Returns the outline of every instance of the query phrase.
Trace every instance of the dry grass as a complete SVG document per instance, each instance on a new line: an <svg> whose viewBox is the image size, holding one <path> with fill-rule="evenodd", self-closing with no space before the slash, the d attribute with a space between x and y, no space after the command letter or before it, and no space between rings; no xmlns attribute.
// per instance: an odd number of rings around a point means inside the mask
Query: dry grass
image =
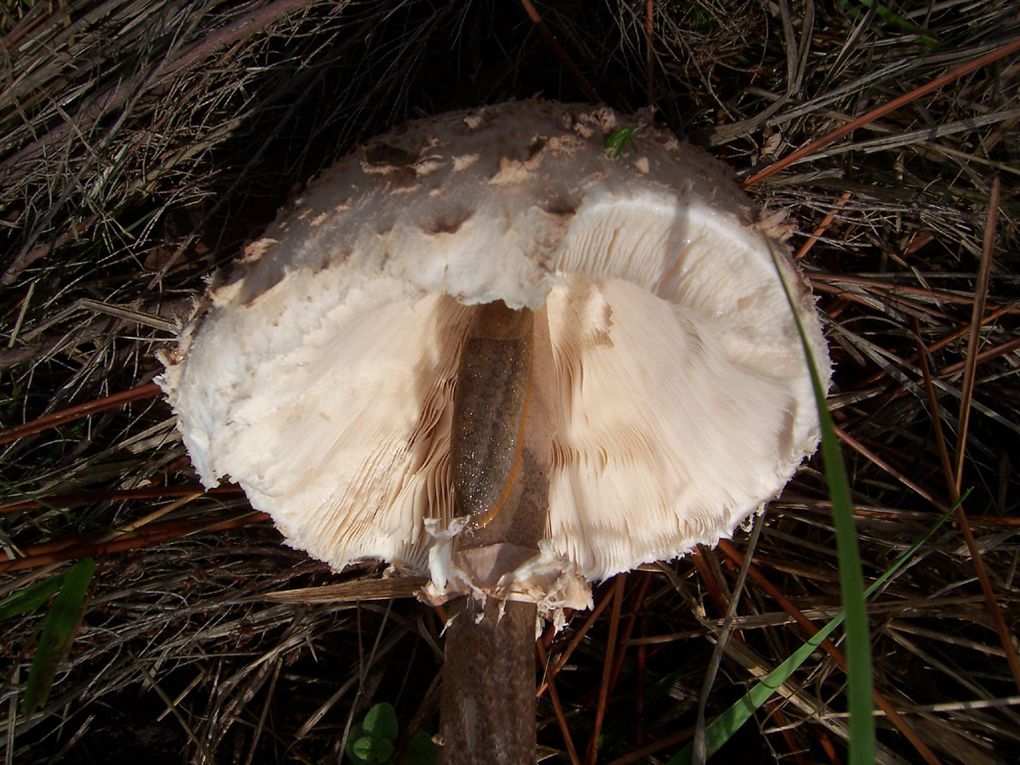
<svg viewBox="0 0 1020 765"><path fill-rule="evenodd" d="M584 101L585 93L520 5L506 3L112 0L5 4L0 99L0 346L0 427L9 428L152 381L155 359L211 272L231 260L295 188L356 143L410 116L529 95ZM964 489L974 544L969 549L961 523L945 528L871 605L876 685L921 745L879 718L880 760L979 763L1007 762L1020 743L1020 690L1010 668L1017 617L1020 312L1017 259L1020 57L1013 53L915 99L751 187L767 214L784 213L820 303L837 367L830 404L843 434L867 578L880 573ZM343 573L341 590L280 594L337 582L325 568L286 548L237 493L198 495L169 411L157 398L143 396L1 445L3 500L3 522L3 592L13 591L79 554L103 553L89 610L46 710L29 718L15 714L40 616L0 623L0 649L7 658L0 707L6 762L106 762L143 754L152 762L336 762L345 731L374 701L393 701L407 730L434 729L441 644L438 616L379 582L372 567ZM592 88L618 109L656 105L661 122L732 163L742 180L859 116L1020 37L1017 9L993 0L887 3L916 33L852 0L830 4L720 0L655 3L650 56L645 2L564 2L533 6ZM727 546L603 586L597 619L579 613L566 631L542 644L552 666L563 666L540 701L540 742L566 762L565 727L582 758L597 720L604 718L601 762L662 762L692 735L705 670L731 598L746 537ZM766 516L719 675L705 706L710 718L804 640L800 614L820 624L839 605L833 532L823 477L809 464ZM820 651L739 738L741 761L840 762L845 751L844 675L832 655ZM1005 622L998 629L975 565L975 548ZM1002 183L993 247L985 246L994 178ZM976 276L987 251L987 289Z"/></svg>

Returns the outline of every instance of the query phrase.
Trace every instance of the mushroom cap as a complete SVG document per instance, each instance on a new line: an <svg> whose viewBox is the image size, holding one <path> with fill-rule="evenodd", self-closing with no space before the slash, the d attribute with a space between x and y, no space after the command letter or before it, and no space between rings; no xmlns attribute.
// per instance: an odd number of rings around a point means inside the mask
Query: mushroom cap
<svg viewBox="0 0 1020 765"><path fill-rule="evenodd" d="M550 339L552 363L539 371L551 396L549 518L542 555L594 581L648 562L681 556L699 543L716 544L778 493L818 442L818 423L805 356L778 271L783 272L824 382L829 380L829 362L813 300L779 245L753 226L749 203L722 163L654 128L642 127L629 148L615 157L603 144L624 121L606 108L528 100L412 121L347 156L315 180L246 252L229 280L212 290L209 313L189 326L161 378L196 470L207 487L228 476L242 486L254 507L270 514L288 542L339 569L354 560L380 559L417 572L427 571L436 528L447 528L454 516L449 451L452 407L460 351L474 305L503 299L511 308L529 307Z"/></svg>

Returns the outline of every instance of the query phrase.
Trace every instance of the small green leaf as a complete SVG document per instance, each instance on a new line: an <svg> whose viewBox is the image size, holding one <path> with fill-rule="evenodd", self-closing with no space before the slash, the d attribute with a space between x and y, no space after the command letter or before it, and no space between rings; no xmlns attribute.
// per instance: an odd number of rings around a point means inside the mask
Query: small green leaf
<svg viewBox="0 0 1020 765"><path fill-rule="evenodd" d="M393 754L393 743L386 739L364 736L353 741L352 752L358 761L372 765L376 765L387 762Z"/></svg>
<svg viewBox="0 0 1020 765"><path fill-rule="evenodd" d="M638 125L624 127L609 134L604 141L604 150L614 159L618 159L620 156L631 148L634 142L635 135L639 128Z"/></svg>
<svg viewBox="0 0 1020 765"><path fill-rule="evenodd" d="M356 759L356 762L363 763L371 762L370 758L372 752L373 738L365 736L351 741L351 756Z"/></svg>
<svg viewBox="0 0 1020 765"><path fill-rule="evenodd" d="M356 723L351 728L348 735L345 750L351 761L356 765L365 765L366 761L358 754L355 748L356 743L367 736L361 723Z"/></svg>
<svg viewBox="0 0 1020 765"><path fill-rule="evenodd" d="M396 739L399 731L397 718L393 705L383 702L375 705L369 710L364 719L362 725L367 734L378 739L386 739L392 741Z"/></svg>
<svg viewBox="0 0 1020 765"><path fill-rule="evenodd" d="M59 590L64 580L64 575L60 574L34 583L23 589L8 596L0 601L0 621L8 619L18 615L34 612Z"/></svg>
<svg viewBox="0 0 1020 765"><path fill-rule="evenodd" d="M97 565L93 557L79 560L64 576L62 585L44 622L27 683L22 707L25 714L29 714L46 704L58 666L65 656L78 626L86 604L86 596Z"/></svg>
<svg viewBox="0 0 1020 765"><path fill-rule="evenodd" d="M367 761L371 754L373 738L364 736L359 738L351 740L351 754L361 761Z"/></svg>
<svg viewBox="0 0 1020 765"><path fill-rule="evenodd" d="M436 765L437 759L437 748L430 735L423 731L418 731L411 739L409 743L407 753L404 761L405 765Z"/></svg>
<svg viewBox="0 0 1020 765"><path fill-rule="evenodd" d="M394 751L394 746L391 741L384 739L375 739L373 750L374 763L388 763Z"/></svg>

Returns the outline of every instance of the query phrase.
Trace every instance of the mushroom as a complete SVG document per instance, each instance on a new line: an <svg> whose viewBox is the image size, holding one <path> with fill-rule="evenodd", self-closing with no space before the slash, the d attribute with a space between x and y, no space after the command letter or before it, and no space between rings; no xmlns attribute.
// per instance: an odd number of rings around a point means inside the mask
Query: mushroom
<svg viewBox="0 0 1020 765"><path fill-rule="evenodd" d="M160 381L178 415L179 428L201 481L211 487L228 475L243 488L254 507L270 514L287 542L340 569L355 560L376 559L430 579L422 596L435 603L464 597L465 623L527 607L506 620L535 625L534 613L562 621L563 609L591 606L590 583L653 561L671 559L727 536L779 492L818 442L818 424L805 356L782 281L786 282L824 381L829 379L828 358L813 300L779 245L753 224L748 201L719 162L651 126L642 126L628 146L604 147L626 125L610 109L529 100L413 121L363 147L322 174L245 253L232 277L209 292L210 310L186 330Z"/></svg>

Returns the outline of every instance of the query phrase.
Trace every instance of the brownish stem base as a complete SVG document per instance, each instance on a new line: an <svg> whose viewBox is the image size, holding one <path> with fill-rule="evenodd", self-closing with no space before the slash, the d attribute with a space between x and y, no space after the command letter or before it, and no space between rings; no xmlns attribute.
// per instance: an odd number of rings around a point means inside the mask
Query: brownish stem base
<svg viewBox="0 0 1020 765"><path fill-rule="evenodd" d="M443 765L533 765L535 761L535 640L536 608L534 604L506 602L500 619L501 603L490 599L486 602L484 618L476 624L481 608L474 600L463 598L451 604L450 613L457 615L447 632L442 688L441 733L443 741L438 761Z"/></svg>

